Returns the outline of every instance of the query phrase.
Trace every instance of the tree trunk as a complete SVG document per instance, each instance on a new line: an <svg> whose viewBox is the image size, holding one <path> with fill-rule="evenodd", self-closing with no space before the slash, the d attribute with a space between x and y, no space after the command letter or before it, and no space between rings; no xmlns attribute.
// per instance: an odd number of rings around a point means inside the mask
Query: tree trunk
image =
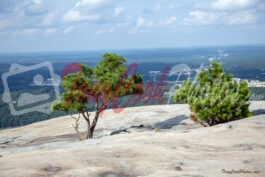
<svg viewBox="0 0 265 177"><path fill-rule="evenodd" d="M97 123L100 112L98 111L97 111L94 118L93 122L91 126L88 124L87 127L87 132L86 139L92 139L93 138L93 134Z"/></svg>
<svg viewBox="0 0 265 177"><path fill-rule="evenodd" d="M92 139L93 137L93 132L90 126L88 124L87 128L87 132L86 139Z"/></svg>

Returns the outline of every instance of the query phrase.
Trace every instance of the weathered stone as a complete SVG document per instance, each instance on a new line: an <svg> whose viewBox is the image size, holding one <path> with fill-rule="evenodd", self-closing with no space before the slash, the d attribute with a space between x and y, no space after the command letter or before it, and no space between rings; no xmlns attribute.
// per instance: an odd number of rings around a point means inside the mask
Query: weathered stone
<svg viewBox="0 0 265 177"><path fill-rule="evenodd" d="M107 110L99 120L95 133L95 139L80 141L71 125L74 121L68 116L62 117L36 123L22 127L2 130L0 136L0 142L6 142L0 149L0 171L0 177L22 177L26 176L41 177L61 176L66 177L133 177L137 176L146 177L190 177L213 176L218 177L227 176L232 177L265 176L265 160L263 155L265 151L265 115L261 114L250 118L240 120L205 128L190 121L188 117L190 113L187 105L160 105L142 107L128 108L119 114L115 114L112 110ZM251 110L264 108L265 104L257 103L251 105ZM117 130L125 133L108 136ZM80 127L85 131L85 122L81 122ZM157 129L162 131L155 131Z"/></svg>

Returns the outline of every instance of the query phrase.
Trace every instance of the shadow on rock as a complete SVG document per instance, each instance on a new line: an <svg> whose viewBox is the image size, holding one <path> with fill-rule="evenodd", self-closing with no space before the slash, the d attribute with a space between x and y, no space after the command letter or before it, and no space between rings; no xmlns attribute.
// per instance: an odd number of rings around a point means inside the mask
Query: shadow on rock
<svg viewBox="0 0 265 177"><path fill-rule="evenodd" d="M253 111L252 112L253 116L258 115L260 115L265 114L265 109L258 109Z"/></svg>
<svg viewBox="0 0 265 177"><path fill-rule="evenodd" d="M170 129L175 126L178 125L188 125L185 123L179 123L182 121L189 118L188 116L184 115L179 115L181 116L177 116L173 118L168 119L158 123L156 123L152 126L155 128L164 129Z"/></svg>
<svg viewBox="0 0 265 177"><path fill-rule="evenodd" d="M119 130L114 131L111 133L110 134L111 136L114 135L122 133L128 133L139 132L148 131L156 129L170 129L175 126L178 125L188 125L185 123L179 123L182 121L189 118L189 117L185 115L181 115L179 116L162 121L163 122L155 123L155 124L151 126L152 125L141 125L143 124L136 126L131 126L127 128Z"/></svg>
<svg viewBox="0 0 265 177"><path fill-rule="evenodd" d="M131 126L127 128L119 130L114 131L111 133L110 134L111 136L114 135L122 133L126 133L141 132L155 129L149 125L141 125L143 124L136 126Z"/></svg>
<svg viewBox="0 0 265 177"><path fill-rule="evenodd" d="M106 172L99 174L99 177L133 177L131 175L127 175L122 173Z"/></svg>

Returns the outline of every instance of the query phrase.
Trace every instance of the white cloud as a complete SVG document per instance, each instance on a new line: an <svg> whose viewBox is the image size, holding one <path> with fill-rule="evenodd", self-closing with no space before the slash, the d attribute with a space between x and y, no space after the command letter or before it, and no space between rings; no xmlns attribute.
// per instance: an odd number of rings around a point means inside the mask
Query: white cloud
<svg viewBox="0 0 265 177"><path fill-rule="evenodd" d="M189 17L184 19L184 24L187 25L207 25L218 24L237 25L241 25L252 24L256 22L257 21L257 17L255 16L253 11L246 11L228 12L219 12L221 11L216 12L198 11L192 11L189 13Z"/></svg>
<svg viewBox="0 0 265 177"><path fill-rule="evenodd" d="M132 34L145 33L152 31L149 29L140 29L134 28L128 31L130 32L127 33Z"/></svg>
<svg viewBox="0 0 265 177"><path fill-rule="evenodd" d="M222 16L225 14L223 13L208 12L202 11L192 11L189 13L189 17L184 19L184 24L189 25L193 24L202 25L209 25L214 23L220 20L221 16Z"/></svg>
<svg viewBox="0 0 265 177"><path fill-rule="evenodd" d="M99 19L100 19L100 15L99 14L87 15L81 15L79 11L77 10L72 9L68 12L66 12L68 13L64 15L63 20L65 22L75 22L90 21L95 21Z"/></svg>
<svg viewBox="0 0 265 177"><path fill-rule="evenodd" d="M115 30L111 29L106 30L104 29L100 29L96 31L96 34L100 34L113 33L114 31Z"/></svg>
<svg viewBox="0 0 265 177"><path fill-rule="evenodd" d="M52 34L56 32L57 30L57 28L48 28L45 33L48 34Z"/></svg>
<svg viewBox="0 0 265 177"><path fill-rule="evenodd" d="M23 34L28 35L30 35L36 32L38 30L34 28L28 28L30 29L25 29L23 32Z"/></svg>
<svg viewBox="0 0 265 177"><path fill-rule="evenodd" d="M136 28L149 27L153 26L154 22L151 20L147 21L141 17L140 17L137 19Z"/></svg>
<svg viewBox="0 0 265 177"><path fill-rule="evenodd" d="M77 2L74 7L70 10L64 15L63 20L65 22L73 22L92 21L96 21L100 19L101 17L100 13L105 11L103 11L103 7L109 7L106 5L108 5L113 1L111 0L83 0L78 2ZM118 10L114 13L120 13L124 10L120 9L116 9Z"/></svg>
<svg viewBox="0 0 265 177"><path fill-rule="evenodd" d="M241 25L252 24L256 22L257 22L257 18L258 18L256 13L257 9L262 9L260 7L262 3L257 3L261 1L262 0L215 0L214 2L209 4L208 6L205 4L200 4L201 6L196 5L198 9L202 8L206 10L202 11L204 10L195 10L190 12L188 17L184 19L184 24L189 25L210 25L214 24L237 25Z"/></svg>
<svg viewBox="0 0 265 177"><path fill-rule="evenodd" d="M46 15L40 25L44 26L48 26L52 24L52 23L55 19L55 13L49 13L47 16Z"/></svg>
<svg viewBox="0 0 265 177"><path fill-rule="evenodd" d="M149 27L153 26L153 21L151 20L147 21L141 17L140 17L137 19L136 28Z"/></svg>
<svg viewBox="0 0 265 177"><path fill-rule="evenodd" d="M145 20L141 17L140 16L137 20L137 22L136 27L139 28L144 26L145 24Z"/></svg>
<svg viewBox="0 0 265 177"><path fill-rule="evenodd" d="M74 26L70 26L66 28L63 33L66 34L67 34L74 30L76 28Z"/></svg>
<svg viewBox="0 0 265 177"><path fill-rule="evenodd" d="M42 15L48 12L47 11L47 10L43 4L42 0L33 0L29 2L29 0L27 1L23 1L18 4L17 8L22 8L19 10L25 10L26 14L31 16L34 15Z"/></svg>
<svg viewBox="0 0 265 177"><path fill-rule="evenodd" d="M33 2L37 5L41 5L42 4L42 0L33 0Z"/></svg>
<svg viewBox="0 0 265 177"><path fill-rule="evenodd" d="M141 17L140 17L137 19L136 26L130 30L129 31L130 34L143 33L149 32L151 31L150 29L154 24L153 20L149 20L147 21Z"/></svg>
<svg viewBox="0 0 265 177"><path fill-rule="evenodd" d="M256 22L257 20L255 16L249 11L240 11L235 13L234 13L230 16L228 16L226 20L228 24L232 25L236 25L240 24L238 25L252 24Z"/></svg>
<svg viewBox="0 0 265 177"><path fill-rule="evenodd" d="M162 24L167 25L175 25L177 22L177 18L174 16L171 17L165 21L163 22L162 23Z"/></svg>
<svg viewBox="0 0 265 177"><path fill-rule="evenodd" d="M123 7L116 7L114 12L114 16L118 16L126 9Z"/></svg>
<svg viewBox="0 0 265 177"><path fill-rule="evenodd" d="M77 2L75 6L76 9L81 8L86 8L88 10L95 10L100 8L112 2L110 1L112 0L82 0L81 2Z"/></svg>
<svg viewBox="0 0 265 177"><path fill-rule="evenodd" d="M153 22L152 20L151 20L147 22L145 26L148 27L152 27L154 23Z"/></svg>
<svg viewBox="0 0 265 177"><path fill-rule="evenodd" d="M211 5L214 10L239 10L249 8L256 4L257 2L257 0L218 0L216 1Z"/></svg>

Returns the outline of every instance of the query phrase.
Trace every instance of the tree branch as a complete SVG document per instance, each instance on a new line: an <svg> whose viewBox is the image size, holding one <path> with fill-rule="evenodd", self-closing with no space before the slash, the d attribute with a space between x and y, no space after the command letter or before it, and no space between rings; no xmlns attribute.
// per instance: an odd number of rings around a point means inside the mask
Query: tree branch
<svg viewBox="0 0 265 177"><path fill-rule="evenodd" d="M87 115L86 116L84 112L82 112L82 114L88 125L90 128L90 119L89 118L90 114L86 111Z"/></svg>
<svg viewBox="0 0 265 177"><path fill-rule="evenodd" d="M100 107L99 110L99 112L103 111L108 104L108 103L104 101Z"/></svg>
<svg viewBox="0 0 265 177"><path fill-rule="evenodd" d="M100 112L98 111L96 111L95 114L91 127L93 129L94 129L97 123Z"/></svg>
<svg viewBox="0 0 265 177"><path fill-rule="evenodd" d="M99 104L98 106L99 103L99 99L98 101L99 97L99 94L97 94L96 97L96 111L100 110L99 109Z"/></svg>
<svg viewBox="0 0 265 177"><path fill-rule="evenodd" d="M199 121L198 122L198 123L205 127L208 127L206 125Z"/></svg>
<svg viewBox="0 0 265 177"><path fill-rule="evenodd" d="M86 112L88 120L91 114L90 112L89 114L87 110Z"/></svg>
<svg viewBox="0 0 265 177"><path fill-rule="evenodd" d="M72 124L73 127L79 136L80 140L83 140L84 139L80 131L79 132L79 128L80 122L79 124L80 116L80 112L78 117L79 118L77 118L72 115L71 114L71 119L72 117L75 121L75 124Z"/></svg>

